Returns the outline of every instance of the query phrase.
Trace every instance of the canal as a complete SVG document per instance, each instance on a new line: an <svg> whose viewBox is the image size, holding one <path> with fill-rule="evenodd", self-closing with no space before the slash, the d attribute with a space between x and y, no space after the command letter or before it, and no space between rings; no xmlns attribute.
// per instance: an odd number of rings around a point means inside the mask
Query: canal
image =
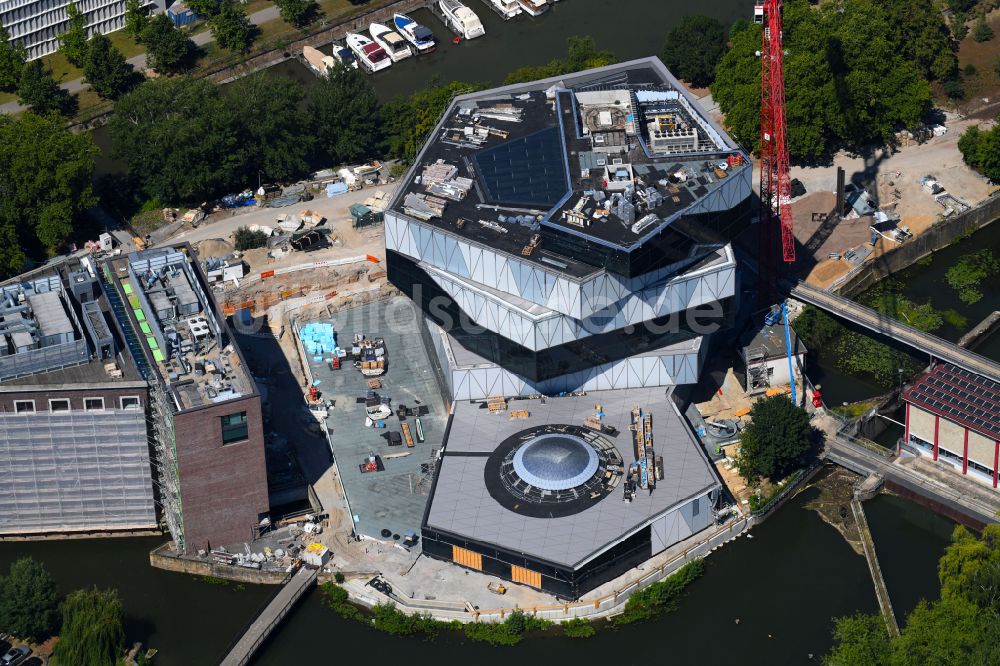
<svg viewBox="0 0 1000 666"><path fill-rule="evenodd" d="M592 639L532 638L513 648L493 648L466 640L460 635L442 635L432 642L388 636L339 618L322 605L319 592L313 592L293 612L255 660L253 666L279 666L308 660L401 658L416 664L437 663L445 653L453 663L499 664L591 661L598 653L623 664L646 664L653 656L643 649L655 637L656 649L668 649L672 663L807 663L809 653L818 658L831 648L830 617L860 612L878 612L866 564L816 512L803 508L817 491L809 488L753 532L753 539L741 538L706 558L707 573L692 585L676 611L648 623L599 634ZM128 640L139 640L158 649L157 666L210 665L271 592L269 587L212 584L187 575L154 570L148 566L148 551L159 542L155 538L0 544L0 570L6 570L12 560L27 554L45 563L64 592L88 585L117 588L126 607ZM921 599L937 596L936 563L947 543L953 523L909 501L881 495L865 505L895 608L901 619Z"/></svg>

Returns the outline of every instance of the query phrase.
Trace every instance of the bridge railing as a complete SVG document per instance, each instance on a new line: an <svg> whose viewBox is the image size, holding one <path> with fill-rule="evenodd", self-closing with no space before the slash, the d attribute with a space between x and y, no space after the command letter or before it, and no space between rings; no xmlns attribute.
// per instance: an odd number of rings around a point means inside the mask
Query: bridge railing
<svg viewBox="0 0 1000 666"><path fill-rule="evenodd" d="M246 623L235 633L234 637L222 652L216 663L221 664L260 616L264 611L280 593L285 586L299 570L295 569L287 574L274 588L274 592L265 599L254 612Z"/></svg>

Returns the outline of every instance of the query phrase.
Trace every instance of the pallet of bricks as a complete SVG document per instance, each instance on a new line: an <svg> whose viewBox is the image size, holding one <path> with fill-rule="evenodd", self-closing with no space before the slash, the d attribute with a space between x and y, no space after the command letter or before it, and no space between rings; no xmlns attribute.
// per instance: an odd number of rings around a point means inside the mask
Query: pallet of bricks
<svg viewBox="0 0 1000 666"><path fill-rule="evenodd" d="M488 411L495 414L503 412L507 410L507 402L505 398L501 396L492 396L488 398L487 403Z"/></svg>

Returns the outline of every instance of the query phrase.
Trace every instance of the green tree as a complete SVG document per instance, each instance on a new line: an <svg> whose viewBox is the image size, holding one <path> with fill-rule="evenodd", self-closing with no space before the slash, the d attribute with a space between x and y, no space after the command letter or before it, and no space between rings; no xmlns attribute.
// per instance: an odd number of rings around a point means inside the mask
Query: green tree
<svg viewBox="0 0 1000 666"><path fill-rule="evenodd" d="M756 152L759 147L761 91L761 64L757 52L761 50L762 34L760 26L755 24L747 24L744 29L731 35L731 47L722 58L717 68L715 79L711 87L713 98L725 115L725 123L728 130L739 143ZM792 92L786 89L786 99L792 101ZM798 157L793 150L792 157Z"/></svg>
<svg viewBox="0 0 1000 666"><path fill-rule="evenodd" d="M807 305L793 322L793 328L796 333L804 342L807 349L821 349L832 343L844 333L845 329L841 323L825 312L811 305Z"/></svg>
<svg viewBox="0 0 1000 666"><path fill-rule="evenodd" d="M983 281L1000 274L1000 263L989 249L984 249L973 253L962 256L959 261L946 271L946 280L951 287L959 293L959 297L964 303L972 304L981 300L983 296L980 288Z"/></svg>
<svg viewBox="0 0 1000 666"><path fill-rule="evenodd" d="M835 647L824 660L825 666L889 666L890 662L892 645L884 620L879 614L860 614L835 619L834 637Z"/></svg>
<svg viewBox="0 0 1000 666"><path fill-rule="evenodd" d="M188 7L198 16L209 19L217 15L220 9L220 4L221 0L189 0Z"/></svg>
<svg viewBox="0 0 1000 666"><path fill-rule="evenodd" d="M750 415L751 422L741 434L741 450L737 462L740 473L745 479L752 482L764 477L777 481L785 476L801 464L810 448L812 430L807 412L793 403L785 395L776 395L758 400L751 408Z"/></svg>
<svg viewBox="0 0 1000 666"><path fill-rule="evenodd" d="M664 63L677 77L697 87L705 87L711 84L715 76L715 69L725 50L727 34L720 22L713 18L699 15L690 15L684 17L679 25L669 32L661 56Z"/></svg>
<svg viewBox="0 0 1000 666"><path fill-rule="evenodd" d="M872 141L891 142L898 126L912 127L919 123L931 106L931 90L916 64L903 58L899 46L893 42L889 16L880 3L873 0L847 0L841 5L827 5L826 13L840 47L833 67L840 72L846 103L843 107L847 129L846 138L851 145L859 146Z"/></svg>
<svg viewBox="0 0 1000 666"><path fill-rule="evenodd" d="M242 5L238 4L232 0L222 0L217 13L211 17L209 24L212 34L219 46L230 51L245 52L249 50L259 30L255 25L250 22Z"/></svg>
<svg viewBox="0 0 1000 666"><path fill-rule="evenodd" d="M178 73L188 68L194 55L195 47L192 41L183 33L174 26L170 18L163 14L158 14L149 18L141 34L143 43L146 47L149 65L158 72L165 73Z"/></svg>
<svg viewBox="0 0 1000 666"><path fill-rule="evenodd" d="M339 63L329 71L329 77L322 80L312 89L308 105L310 117L319 148L331 163L338 164L354 161L369 156L379 141L379 104L369 79L360 70L346 67Z"/></svg>
<svg viewBox="0 0 1000 666"><path fill-rule="evenodd" d="M136 178L149 198L155 198L166 204L195 203L240 186L244 160L239 123L233 108L214 83L205 79L181 78L150 79L117 101L111 124L114 153L126 161L131 175Z"/></svg>
<svg viewBox="0 0 1000 666"><path fill-rule="evenodd" d="M8 116L0 116L0 228L10 225L18 230L19 245L31 253L44 250L51 254L59 251L72 232L74 223L85 210L96 204L92 186L94 159L98 151L88 133L75 134L67 130L57 117L44 117L28 112L16 120ZM0 245L6 253L11 251L5 242ZM1 263L10 266L10 259L6 258ZM5 231L5 241L11 232Z"/></svg>
<svg viewBox="0 0 1000 666"><path fill-rule="evenodd" d="M306 26L314 20L318 9L317 3L313 0L276 0L277 5L282 19L288 23L300 28Z"/></svg>
<svg viewBox="0 0 1000 666"><path fill-rule="evenodd" d="M939 562L939 578L941 582L941 594L943 598L956 597L967 599L979 607L1000 611L1000 525L990 524L983 529L982 536L978 537L960 525L956 527L952 535L952 541Z"/></svg>
<svg viewBox="0 0 1000 666"><path fill-rule="evenodd" d="M904 59L913 62L929 80L944 80L950 78L957 69L957 58L954 44L947 26L942 19L940 11L932 0L880 0L887 14L892 43Z"/></svg>
<svg viewBox="0 0 1000 666"><path fill-rule="evenodd" d="M260 230L252 230L246 226L239 226L234 233L234 241L235 249L239 251L244 251L263 247L267 244L268 236L266 233Z"/></svg>
<svg viewBox="0 0 1000 666"><path fill-rule="evenodd" d="M142 38L142 34L150 20L143 0L126 0L125 5L124 30L136 41L140 42Z"/></svg>
<svg viewBox="0 0 1000 666"><path fill-rule="evenodd" d="M117 99L126 92L137 84L139 77L120 51L114 46L109 38L99 33L90 39L84 67L84 72L86 80L97 94L106 99Z"/></svg>
<svg viewBox="0 0 1000 666"><path fill-rule="evenodd" d="M29 259L19 244L17 227L14 223L3 221L0 225L0 279L5 279L23 272Z"/></svg>
<svg viewBox="0 0 1000 666"><path fill-rule="evenodd" d="M0 92L13 92L17 90L20 74L26 60L26 52L21 42L13 43L9 42L9 34L4 27L0 24Z"/></svg>
<svg viewBox="0 0 1000 666"><path fill-rule="evenodd" d="M86 58L88 34L86 16L80 12L75 3L71 0L66 8L68 28L58 38L60 49L70 63L78 67L82 67Z"/></svg>
<svg viewBox="0 0 1000 666"><path fill-rule="evenodd" d="M269 180L290 181L307 174L309 170L307 159L313 144L312 136L308 129L308 117L302 109L304 90L299 83L262 72L241 78L225 87L225 96L237 116L245 165L244 178L250 182L257 182L258 170Z"/></svg>
<svg viewBox="0 0 1000 666"><path fill-rule="evenodd" d="M973 38L976 42L981 43L991 40L994 36L994 31L988 22L987 22L985 13L980 13L980 14L974 25L972 32Z"/></svg>
<svg viewBox="0 0 1000 666"><path fill-rule="evenodd" d="M87 666L115 666L124 655L124 610L116 590L99 590L95 588L88 590L79 590L68 595L63 605L62 628L59 641L56 645L54 654L60 665Z"/></svg>
<svg viewBox="0 0 1000 666"><path fill-rule="evenodd" d="M43 67L41 60L34 60L26 63L21 71L17 93L22 104L29 107L37 113L43 115L55 112L69 116L76 112L78 105L77 99L73 97L64 89L59 86L52 77L50 72Z"/></svg>
<svg viewBox="0 0 1000 666"><path fill-rule="evenodd" d="M55 582L42 564L30 558L23 558L16 561L11 565L8 576L0 581L3 593L0 597L0 630L15 636L41 643L50 636L56 628L59 617L59 596Z"/></svg>

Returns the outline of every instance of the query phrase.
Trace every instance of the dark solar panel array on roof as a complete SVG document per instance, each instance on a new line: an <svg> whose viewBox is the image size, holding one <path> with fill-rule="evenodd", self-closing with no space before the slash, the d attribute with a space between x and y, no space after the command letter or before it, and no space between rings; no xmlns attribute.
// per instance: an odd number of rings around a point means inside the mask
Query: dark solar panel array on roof
<svg viewBox="0 0 1000 666"><path fill-rule="evenodd" d="M565 160L558 127L550 127L520 138L512 140L489 149L479 151L475 157L479 175L486 187L490 202L497 203L537 205L547 207L555 206L569 189Z"/></svg>
<svg viewBox="0 0 1000 666"><path fill-rule="evenodd" d="M970 424L981 432L990 433L995 436L1000 435L1000 383L949 364L937 366L928 374L916 382L909 395L909 399L918 404L926 406L940 413Z"/></svg>

